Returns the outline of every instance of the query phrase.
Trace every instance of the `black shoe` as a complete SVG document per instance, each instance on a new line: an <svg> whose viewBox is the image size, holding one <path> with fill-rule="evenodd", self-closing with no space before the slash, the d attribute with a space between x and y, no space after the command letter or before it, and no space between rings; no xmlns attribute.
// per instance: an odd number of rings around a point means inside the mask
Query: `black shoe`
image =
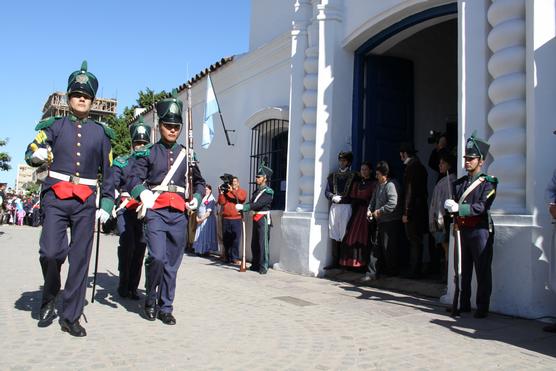
<svg viewBox="0 0 556 371"><path fill-rule="evenodd" d="M164 324L169 325L174 325L176 324L176 320L172 313L159 312L158 315L158 317Z"/></svg>
<svg viewBox="0 0 556 371"><path fill-rule="evenodd" d="M478 310L474 313L473 317L479 319L486 318L488 315L488 311Z"/></svg>
<svg viewBox="0 0 556 371"><path fill-rule="evenodd" d="M149 306L151 305L145 305L144 309L144 313L147 320L151 321L155 321L157 316L157 312L156 307L155 305Z"/></svg>
<svg viewBox="0 0 556 371"><path fill-rule="evenodd" d="M130 296L130 293L128 289L125 289L121 287L118 287L118 295L123 298L126 298Z"/></svg>
<svg viewBox="0 0 556 371"><path fill-rule="evenodd" d="M249 269L251 271L259 271L259 268L252 265L251 265Z"/></svg>
<svg viewBox="0 0 556 371"><path fill-rule="evenodd" d="M326 270L339 269L340 267L340 265L338 264L331 264L329 265L324 267L323 269Z"/></svg>
<svg viewBox="0 0 556 371"><path fill-rule="evenodd" d="M55 302L56 301L52 300L51 301L45 304L41 307L39 316L38 327L46 327L50 325L56 317L55 306Z"/></svg>
<svg viewBox="0 0 556 371"><path fill-rule="evenodd" d="M129 297L133 300L139 300L140 298L140 297L137 292L137 290L133 289L134 290L130 290L129 295Z"/></svg>
<svg viewBox="0 0 556 371"><path fill-rule="evenodd" d="M85 329L80 325L79 320L75 320L74 322L69 322L69 321L65 319L61 319L60 321L61 329L63 332L67 332L71 335L77 337L83 337L87 335Z"/></svg>
<svg viewBox="0 0 556 371"><path fill-rule="evenodd" d="M461 313L467 313L471 312L471 308L466 306L464 307L460 307L458 312ZM446 312L452 312L452 308L451 306L446 308Z"/></svg>
<svg viewBox="0 0 556 371"><path fill-rule="evenodd" d="M263 275L267 274L268 270L266 269L261 269L260 271L259 269L259 274Z"/></svg>
<svg viewBox="0 0 556 371"><path fill-rule="evenodd" d="M556 333L556 324L552 324L550 325L544 326L543 329L544 332L555 333Z"/></svg>

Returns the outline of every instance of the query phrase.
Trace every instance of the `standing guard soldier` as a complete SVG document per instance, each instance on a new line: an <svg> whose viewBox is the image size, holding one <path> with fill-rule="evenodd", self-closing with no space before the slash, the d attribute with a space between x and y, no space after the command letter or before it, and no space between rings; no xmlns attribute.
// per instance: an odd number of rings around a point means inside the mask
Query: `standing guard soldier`
<svg viewBox="0 0 556 371"><path fill-rule="evenodd" d="M176 284L176 276L182 260L187 236L187 222L186 211L196 209L201 201L201 196L204 192L205 182L196 164L189 164L185 147L177 143L182 126L182 103L175 92L172 98L165 99L155 104L159 119L160 141L154 144L150 144L134 154L136 161L132 169L132 178L129 186L132 197L142 202L146 212L144 218L148 255L145 265L146 285L146 299L144 309L145 318L153 322L157 317L166 325L176 325L176 318L172 315ZM193 197L190 202L185 202L188 170L192 179Z"/></svg>
<svg viewBox="0 0 556 371"><path fill-rule="evenodd" d="M331 269L339 267L340 250L340 245L345 235L346 231L347 225L351 217L351 200L349 196L351 192L352 185L355 177L355 173L351 171L351 164L353 160L353 156L352 152L342 152L338 154L339 169L335 172L329 174L325 191L325 196L331 203L329 214L329 236L332 240L332 263L323 269Z"/></svg>
<svg viewBox="0 0 556 371"><path fill-rule="evenodd" d="M266 166L263 160L257 171L256 180L257 189L252 196L250 202L243 204L239 203L235 205L236 209L244 212L253 211L253 226L251 247L252 255L252 263L250 267L250 271L257 271L261 274L267 274L269 263L269 245L271 220L270 213L274 192L268 185L269 180L273 173L272 169Z"/></svg>
<svg viewBox="0 0 556 371"><path fill-rule="evenodd" d="M68 258L69 269L62 297L62 311L60 315L61 329L71 335L81 337L87 334L78 321L83 311L86 289L89 264L92 248L95 223L95 219L100 219L101 224L107 221L114 204L114 187L110 138L114 137L113 130L101 123L88 118L89 114L98 86L98 80L93 74L87 71L87 64L84 60L80 70L74 72L69 76L67 92L70 115L63 117L57 116L41 121L36 128L39 132L32 143L27 148L25 158L27 163L34 167L48 162L48 174L42 186L41 198L43 214L43 226L39 244L40 248L39 252L44 282L38 326L43 327L49 326L55 317L55 300L61 286L60 272L62 263ZM99 168L102 175L102 180L100 208L96 213L95 195ZM71 240L68 245L67 234L68 226L71 231Z"/></svg>
<svg viewBox="0 0 556 371"><path fill-rule="evenodd" d="M131 171L136 160L133 155L135 151L139 150L145 145L150 144L150 139L151 127L144 124L141 116L140 123L130 126L130 133L132 141L132 153L124 156L120 156L113 161L114 169L115 187L120 193L118 206L116 211L117 217L117 224L120 234L118 252L119 266L119 280L118 293L120 297L124 298L129 297L134 300L138 300L137 288L139 284L146 246L145 239L143 233L143 221L137 217L136 209L140 205L135 199L131 198L128 187L131 177Z"/></svg>
<svg viewBox="0 0 556 371"><path fill-rule="evenodd" d="M491 267L493 254L494 229L489 210L495 198L498 179L485 173L481 170L490 146L487 142L476 137L474 133L466 142L465 157L465 168L467 175L455 180L453 189L454 199L446 200L444 206L449 213L456 214L455 221L461 233L461 267L462 271L460 301L461 305L460 312L468 312L472 309L470 303L472 274L475 267L477 282L476 304L477 308L474 318L484 318L488 315L490 298L492 287L492 276Z"/></svg>

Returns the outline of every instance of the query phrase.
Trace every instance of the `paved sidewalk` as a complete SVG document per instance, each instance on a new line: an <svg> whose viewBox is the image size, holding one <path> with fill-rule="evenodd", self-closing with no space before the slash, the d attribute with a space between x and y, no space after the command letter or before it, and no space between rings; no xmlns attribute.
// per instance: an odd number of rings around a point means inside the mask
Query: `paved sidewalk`
<svg viewBox="0 0 556 371"><path fill-rule="evenodd" d="M85 306L87 338L74 338L61 331L57 322L47 328L37 328L37 314L42 280L37 252L40 228L0 226L0 271L3 275L0 299L0 370L50 369L61 370L100 369L133 370L141 369L280 370L391 370L500 369L505 370L556 369L556 336L542 332L543 323L495 315L483 320L475 320L468 314L456 320L446 315L444 308L435 301L352 284L299 276L271 270L265 277L252 272L238 273L236 268L208 259L186 256L179 272L175 305L176 326L166 326L159 321L149 322L141 317L141 302L120 299L117 295L117 237L102 235L96 302ZM91 289L86 296L90 301Z"/></svg>

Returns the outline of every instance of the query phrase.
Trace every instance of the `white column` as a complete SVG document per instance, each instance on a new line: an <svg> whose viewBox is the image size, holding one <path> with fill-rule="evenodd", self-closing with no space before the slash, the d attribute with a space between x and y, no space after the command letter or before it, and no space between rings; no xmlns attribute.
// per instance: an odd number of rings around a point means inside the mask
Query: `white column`
<svg viewBox="0 0 556 371"><path fill-rule="evenodd" d="M525 57L525 0L493 0L488 10L488 20L492 28L488 36L488 45L492 53L488 63L488 70L492 78L488 93L493 106L488 115L488 123L493 132L489 140L491 146L490 151L493 161L488 172L500 178L498 193L494 208L507 213L520 214L525 212L526 148L526 103L525 98L526 90Z"/></svg>

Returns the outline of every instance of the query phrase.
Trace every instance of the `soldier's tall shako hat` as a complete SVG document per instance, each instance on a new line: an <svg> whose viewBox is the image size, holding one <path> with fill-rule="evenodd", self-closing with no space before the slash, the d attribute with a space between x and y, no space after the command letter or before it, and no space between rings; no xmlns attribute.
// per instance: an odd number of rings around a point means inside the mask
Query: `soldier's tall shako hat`
<svg viewBox="0 0 556 371"><path fill-rule="evenodd" d="M270 179L273 173L273 170L270 168L266 166L266 163L263 159L260 164L258 168L256 176L264 176L268 179L266 180Z"/></svg>
<svg viewBox="0 0 556 371"><path fill-rule="evenodd" d="M183 124L182 117L183 102L177 98L177 91L174 89L172 93L172 97L164 99L156 103L156 110L160 121L162 122L176 124Z"/></svg>
<svg viewBox="0 0 556 371"><path fill-rule="evenodd" d="M87 62L85 59L82 63L80 70L75 71L70 75L68 79L68 83L67 92L68 96L74 93L79 92L88 95L92 99L94 99L98 88L98 81L96 77L91 73L87 71Z"/></svg>
<svg viewBox="0 0 556 371"><path fill-rule="evenodd" d="M348 161L351 164L353 160L353 153L350 151L340 151L338 155L338 160L344 159Z"/></svg>
<svg viewBox="0 0 556 371"><path fill-rule="evenodd" d="M488 154L490 144L484 140L477 137L475 131L473 133L466 143L465 153L464 157L480 158L480 159L484 160Z"/></svg>
<svg viewBox="0 0 556 371"><path fill-rule="evenodd" d="M143 117L140 117L139 122L132 125L129 127L132 143L141 142L150 143L151 139L151 127L144 123Z"/></svg>

